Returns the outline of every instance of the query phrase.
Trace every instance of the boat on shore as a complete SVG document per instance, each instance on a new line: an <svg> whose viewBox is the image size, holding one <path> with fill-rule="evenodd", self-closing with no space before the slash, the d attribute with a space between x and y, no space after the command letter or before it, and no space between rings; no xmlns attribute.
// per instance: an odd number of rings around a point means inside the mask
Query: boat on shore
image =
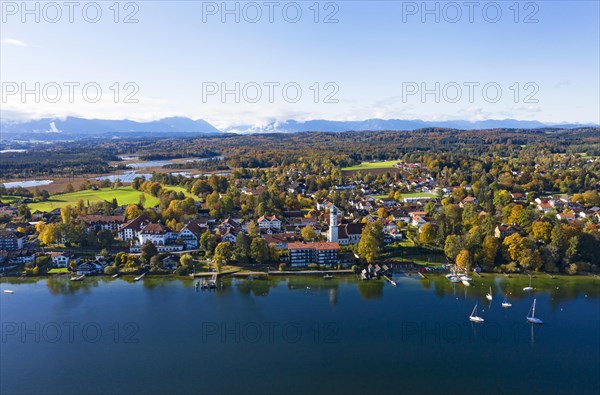
<svg viewBox="0 0 600 395"><path fill-rule="evenodd" d="M471 286L470 282L466 280L462 280L462 282L461 280L462 284L468 287L469 286Z"/></svg>
<svg viewBox="0 0 600 395"><path fill-rule="evenodd" d="M334 278L333 275L329 274L325 274L323 277L323 279L332 279Z"/></svg>
<svg viewBox="0 0 600 395"><path fill-rule="evenodd" d="M486 299L490 301L492 301L492 299L493 299L491 286L490 285L489 292L490 293L486 294Z"/></svg>
<svg viewBox="0 0 600 395"><path fill-rule="evenodd" d="M72 276L70 279L70 281L82 281L85 277L85 276L83 273L82 275L76 276Z"/></svg>
<svg viewBox="0 0 600 395"><path fill-rule="evenodd" d="M144 278L146 273L145 273L141 274L141 275L134 278L135 281L138 281Z"/></svg>
<svg viewBox="0 0 600 395"><path fill-rule="evenodd" d="M532 278L530 274L529 276L529 286L523 288L523 291L529 291L527 292L533 291L534 288L533 288L531 284Z"/></svg>
<svg viewBox="0 0 600 395"><path fill-rule="evenodd" d="M119 275L119 273L115 273L117 274L112 275L112 278L117 278Z"/></svg>

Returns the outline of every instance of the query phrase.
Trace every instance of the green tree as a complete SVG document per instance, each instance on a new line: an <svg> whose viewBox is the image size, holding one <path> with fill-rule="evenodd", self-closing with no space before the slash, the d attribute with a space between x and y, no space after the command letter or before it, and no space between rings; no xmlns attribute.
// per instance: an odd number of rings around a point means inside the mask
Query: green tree
<svg viewBox="0 0 600 395"><path fill-rule="evenodd" d="M219 260L225 264L232 259L232 246L230 242L220 242L216 247L213 259L216 261Z"/></svg>
<svg viewBox="0 0 600 395"><path fill-rule="evenodd" d="M216 236L211 233L207 231L207 232L202 233L199 243L200 244L200 248L208 254L212 254L217 244Z"/></svg>
<svg viewBox="0 0 600 395"><path fill-rule="evenodd" d="M188 269L192 268L193 264L193 259L191 255L189 254L183 254L180 258L179 262L180 266L184 267L184 268Z"/></svg>
<svg viewBox="0 0 600 395"><path fill-rule="evenodd" d="M464 237L457 235L447 235L444 246L444 252L447 257L453 261L454 261L459 253L464 247Z"/></svg>
<svg viewBox="0 0 600 395"><path fill-rule="evenodd" d="M141 256L143 260L147 263L149 263L151 258L156 255L157 255L158 252L155 245L151 242L147 241L142 245L141 250Z"/></svg>
<svg viewBox="0 0 600 395"><path fill-rule="evenodd" d="M235 259L241 264L247 264L249 261L251 240L244 232L240 232L236 239L236 243L234 253Z"/></svg>
<svg viewBox="0 0 600 395"><path fill-rule="evenodd" d="M256 238L252 240L250 248L250 254L253 260L258 264L262 264L266 263L269 259L269 251L268 246L265 240L261 238Z"/></svg>

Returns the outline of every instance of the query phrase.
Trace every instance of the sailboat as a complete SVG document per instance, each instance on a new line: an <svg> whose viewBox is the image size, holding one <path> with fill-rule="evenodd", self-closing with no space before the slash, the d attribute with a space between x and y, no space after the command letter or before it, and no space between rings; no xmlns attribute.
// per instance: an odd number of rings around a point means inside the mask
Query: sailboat
<svg viewBox="0 0 600 395"><path fill-rule="evenodd" d="M530 310L526 318L528 322L535 324L543 324L543 321L540 319L535 317L535 313L536 299L534 299L534 301Z"/></svg>
<svg viewBox="0 0 600 395"><path fill-rule="evenodd" d="M477 304L476 304L470 316L469 317L470 321L478 323L480 323L484 322L484 319L481 317L477 316Z"/></svg>
<svg viewBox="0 0 600 395"><path fill-rule="evenodd" d="M507 308L513 307L512 306L512 304L508 302L506 296L503 303L502 301L502 307Z"/></svg>
<svg viewBox="0 0 600 395"><path fill-rule="evenodd" d="M492 301L493 297L492 296L492 290L490 285L489 291L490 290L488 294L486 294L486 296L487 300Z"/></svg>
<svg viewBox="0 0 600 395"><path fill-rule="evenodd" d="M534 288L531 285L531 274L529 277L529 285L528 287L524 287L523 290L524 291L533 291Z"/></svg>

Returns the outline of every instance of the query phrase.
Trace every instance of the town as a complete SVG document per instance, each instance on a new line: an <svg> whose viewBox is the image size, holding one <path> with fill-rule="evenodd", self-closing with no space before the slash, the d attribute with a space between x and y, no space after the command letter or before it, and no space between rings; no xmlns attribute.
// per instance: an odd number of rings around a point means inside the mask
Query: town
<svg viewBox="0 0 600 395"><path fill-rule="evenodd" d="M77 192L70 183L62 193L51 194L39 188L1 188L0 272L4 275L72 274L77 278L90 275L151 274L199 275L203 273L337 271L357 273L369 264L424 271L446 268L495 272L593 273L600 268L597 254L600 238L599 162L597 157L578 154L530 155L514 147L513 157L457 155L452 163L447 152L406 153L394 159L357 161L328 154L322 158L305 157L266 166L244 166L244 158L222 150L215 160L203 161L200 168L219 167L201 176L161 172L135 177L126 185L120 179L84 182L77 186L81 190L105 192L113 199L94 201L80 199L60 205L61 198ZM122 205L120 198L126 189L130 202ZM47 206L55 198L58 207Z"/></svg>

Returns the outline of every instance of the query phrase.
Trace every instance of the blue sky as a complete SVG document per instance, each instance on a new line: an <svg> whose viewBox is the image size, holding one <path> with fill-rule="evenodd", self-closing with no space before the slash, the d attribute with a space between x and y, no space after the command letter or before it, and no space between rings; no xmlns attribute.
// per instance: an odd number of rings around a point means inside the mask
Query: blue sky
<svg viewBox="0 0 600 395"><path fill-rule="evenodd" d="M347 1L318 3L319 13L315 24L315 2L273 2L273 23L269 22L269 7L263 2L227 2L228 8L238 7L239 24L233 14L223 14L223 2L188 1L144 1L119 3L118 23L114 23L113 1L99 2L102 15L95 24L84 19L82 7L90 2L80 2L73 14L74 22L69 24L67 7L60 6L61 16L54 24L55 10L38 2L40 22L34 21L35 14L24 14L20 2L2 2L0 78L3 84L2 113L3 119L69 115L144 120L180 115L206 119L220 128L240 124L257 125L276 120L396 118L434 120L459 119L473 120L510 118L551 122L600 122L600 30L599 1L475 2L471 22L465 2L426 2L433 13L424 14L424 2L373 2ZM80 87L91 81L102 89L102 96L95 104L86 101ZM36 104L34 95L20 96L23 86L35 90L35 82L48 89ZM234 89L240 83L238 102L234 95L206 94L209 87ZM54 83L63 87L62 96L55 104L49 101ZM125 94L134 92L134 85L124 89L126 82L135 83L137 103L123 103ZM77 82L72 103L68 100L65 82ZM133 12L136 23L122 23L126 15ZM255 23L250 22L259 8L263 16ZM272 100L268 100L269 87L264 83L274 83ZM93 20L95 8L89 5L87 17ZM324 23L325 16L333 13L334 23ZM260 86L262 95L257 99L255 86ZM116 82L119 86L120 96L115 100ZM298 8L303 14L293 23ZM423 88L433 92L422 98ZM37 2L27 2L33 10ZM283 86L290 88L284 96Z"/></svg>

